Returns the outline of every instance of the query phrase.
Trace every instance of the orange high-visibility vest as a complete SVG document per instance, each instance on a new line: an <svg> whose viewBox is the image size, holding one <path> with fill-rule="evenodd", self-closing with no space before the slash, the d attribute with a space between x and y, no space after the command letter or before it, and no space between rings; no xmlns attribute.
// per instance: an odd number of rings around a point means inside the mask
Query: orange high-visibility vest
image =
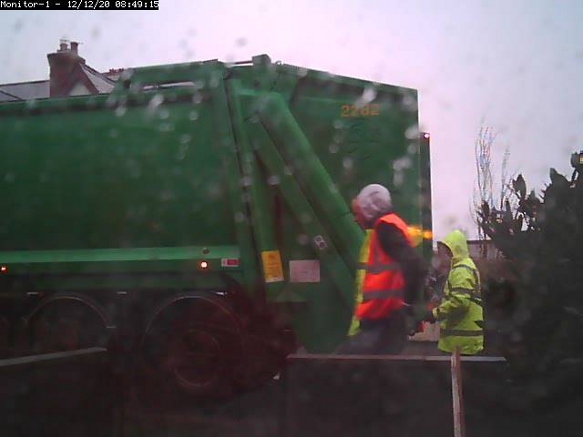
<svg viewBox="0 0 583 437"><path fill-rule="evenodd" d="M404 307L404 291L405 281L400 265L384 251L380 243L376 229L381 222L390 224L398 228L405 236L413 248L413 242L409 234L407 224L395 214L391 213L382 217L375 223L373 232L370 241L369 257L367 263L361 266L365 271L362 302L358 305L356 314L359 319L378 319L386 317L392 312Z"/></svg>

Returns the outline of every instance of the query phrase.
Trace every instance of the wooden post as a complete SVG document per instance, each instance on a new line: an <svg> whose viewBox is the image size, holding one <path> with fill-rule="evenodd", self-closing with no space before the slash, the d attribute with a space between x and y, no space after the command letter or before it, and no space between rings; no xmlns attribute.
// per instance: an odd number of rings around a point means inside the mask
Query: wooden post
<svg viewBox="0 0 583 437"><path fill-rule="evenodd" d="M454 428L454 437L466 437L465 428L463 397L463 389L461 369L461 361L459 348L457 346L451 357L451 367L452 389L453 422Z"/></svg>

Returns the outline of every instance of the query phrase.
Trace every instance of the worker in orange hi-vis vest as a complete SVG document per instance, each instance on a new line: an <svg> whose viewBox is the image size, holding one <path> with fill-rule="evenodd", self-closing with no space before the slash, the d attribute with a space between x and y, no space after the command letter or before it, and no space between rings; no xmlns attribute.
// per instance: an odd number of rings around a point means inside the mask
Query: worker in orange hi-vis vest
<svg viewBox="0 0 583 437"><path fill-rule="evenodd" d="M399 354L406 345L409 332L406 313L406 307L416 304L423 286L426 270L423 260L414 248L406 222L394 212L390 192L383 185L371 184L363 188L351 204L356 221L368 232L361 250L361 258L356 277L357 296L356 309L346 342L337 349L338 354Z"/></svg>

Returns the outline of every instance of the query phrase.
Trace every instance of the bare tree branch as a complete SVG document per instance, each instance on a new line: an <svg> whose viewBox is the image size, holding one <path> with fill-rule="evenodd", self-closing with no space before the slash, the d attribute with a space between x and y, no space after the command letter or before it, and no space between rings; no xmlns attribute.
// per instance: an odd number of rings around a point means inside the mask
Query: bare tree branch
<svg viewBox="0 0 583 437"><path fill-rule="evenodd" d="M484 125L483 121L475 141L474 148L477 177L477 192L474 190L473 212L473 216L477 226L479 240L484 240L485 236L483 230L479 224L479 218L476 211L478 211L482 204L486 203L491 206L493 199L492 159L491 152L496 136L492 128Z"/></svg>
<svg viewBox="0 0 583 437"><path fill-rule="evenodd" d="M503 211L508 209L506 204L510 203L510 211L517 211L517 200L513 195L513 189L511 183L512 177L509 173L508 166L510 154L509 147L505 149L501 164L499 184L494 182L494 162L492 150L497 138L497 134L491 126L487 126L482 120L474 145L474 149L477 179L473 195L473 207L472 216L477 226L479 240L484 241L487 237L481 223L484 218L480 216L480 211L483 211L484 205L487 205L489 211ZM486 245L482 243L481 247L482 255L485 255Z"/></svg>

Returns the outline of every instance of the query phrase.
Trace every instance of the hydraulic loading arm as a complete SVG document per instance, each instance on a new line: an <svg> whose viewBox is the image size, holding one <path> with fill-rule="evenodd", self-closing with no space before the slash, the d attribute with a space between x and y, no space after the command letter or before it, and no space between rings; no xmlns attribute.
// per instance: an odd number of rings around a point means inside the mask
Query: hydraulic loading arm
<svg viewBox="0 0 583 437"><path fill-rule="evenodd" d="M338 191L331 175L327 172L283 97L279 93L261 92L252 92L245 90L234 80L230 82L231 95L236 101L234 105L239 128L237 136L245 170L243 178L250 182L250 191L254 200L251 204L251 214L254 224L255 243L261 253L270 253L277 249L273 235L273 214L267 213L262 191L269 188L265 180L261 178L259 166L263 166L271 183L279 192L312 244L317 257L335 284L339 299L349 316L354 309L354 276L358 259L358 252L364 236L363 232L355 222L347 203ZM265 278L270 277L265 258L263 267ZM250 108L252 113L243 114L242 108ZM277 288L276 284L267 284L268 288Z"/></svg>

